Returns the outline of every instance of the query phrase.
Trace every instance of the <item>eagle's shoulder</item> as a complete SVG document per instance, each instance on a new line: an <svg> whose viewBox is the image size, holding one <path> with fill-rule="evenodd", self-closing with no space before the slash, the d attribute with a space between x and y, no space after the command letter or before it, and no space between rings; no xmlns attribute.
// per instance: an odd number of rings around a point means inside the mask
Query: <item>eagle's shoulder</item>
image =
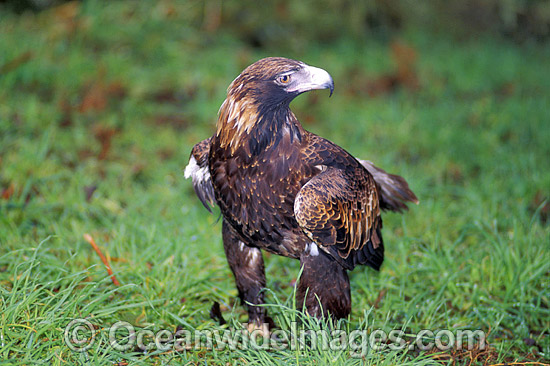
<svg viewBox="0 0 550 366"><path fill-rule="evenodd" d="M314 164L324 168L329 166L344 167L346 166L353 167L360 165L355 158L344 149L331 141L308 131L306 131L304 140L303 157L304 161L310 164Z"/></svg>

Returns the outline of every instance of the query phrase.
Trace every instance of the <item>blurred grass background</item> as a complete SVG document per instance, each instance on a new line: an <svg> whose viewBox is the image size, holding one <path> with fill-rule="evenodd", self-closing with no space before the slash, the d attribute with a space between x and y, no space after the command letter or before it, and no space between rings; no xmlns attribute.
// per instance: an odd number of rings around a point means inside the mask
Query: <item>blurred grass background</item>
<svg viewBox="0 0 550 366"><path fill-rule="evenodd" d="M252 1L63 2L26 0L0 3L0 359L18 364L188 364L325 364L328 357L313 350L268 352L262 351L116 352L99 342L87 353L73 353L63 342L63 328L72 318L89 318L100 332L119 319L146 329L170 328L209 329L220 327L208 315L213 302L220 302L225 318L246 321L223 253L218 216L206 213L182 173L193 144L211 135L227 86L246 66L264 56L287 56L328 70L336 81L335 95L329 100L323 92L308 93L293 102L292 109L308 130L332 140L360 158L371 160L384 169L405 176L422 203L403 215L385 214L386 260L380 274L364 267L351 273L353 305L350 327L373 329L480 329L488 333L489 350L465 352L453 350L439 354L411 352L371 352L362 359L351 359L348 352L329 356L335 364L481 364L547 362L550 358L550 232L549 225L550 169L550 76L548 72L550 9L547 1L368 1L361 3L333 0L293 2L280 0L259 5ZM298 261L266 255L266 269L271 302L289 298L299 267ZM91 233L109 259L122 286L114 287L95 252L82 237ZM271 311L282 319L289 314L275 308Z"/></svg>

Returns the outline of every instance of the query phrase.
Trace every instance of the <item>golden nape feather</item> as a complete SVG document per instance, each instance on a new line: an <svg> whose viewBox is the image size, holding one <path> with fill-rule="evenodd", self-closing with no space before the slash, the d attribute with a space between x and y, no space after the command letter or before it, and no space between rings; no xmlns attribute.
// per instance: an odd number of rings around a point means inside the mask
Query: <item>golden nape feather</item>
<svg viewBox="0 0 550 366"><path fill-rule="evenodd" d="M346 317L351 312L351 296L347 271L359 265L367 265L378 270L384 259L381 210L401 211L407 209L407 202L419 202L403 178L386 172L365 160L357 160L342 148L304 129L288 105L299 94L316 89L334 89L333 79L326 71L298 61L281 58L266 58L247 67L230 85L226 98L219 111L216 133L193 148L185 176L192 179L195 192L205 207L219 206L223 220L222 228L224 249L242 300L247 303L250 323L259 326L267 320L264 302L265 277L262 250L300 260L303 269L297 289L298 299L312 316Z"/></svg>

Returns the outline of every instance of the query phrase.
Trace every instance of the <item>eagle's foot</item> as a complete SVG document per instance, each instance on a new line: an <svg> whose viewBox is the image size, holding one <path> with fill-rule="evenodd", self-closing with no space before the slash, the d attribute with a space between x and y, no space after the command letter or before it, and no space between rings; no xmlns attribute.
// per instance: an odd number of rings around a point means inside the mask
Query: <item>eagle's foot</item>
<svg viewBox="0 0 550 366"><path fill-rule="evenodd" d="M259 323L255 321L253 321L246 324L246 327L249 333L254 333L261 336L262 338L265 337L269 337L270 335L270 330L269 323Z"/></svg>

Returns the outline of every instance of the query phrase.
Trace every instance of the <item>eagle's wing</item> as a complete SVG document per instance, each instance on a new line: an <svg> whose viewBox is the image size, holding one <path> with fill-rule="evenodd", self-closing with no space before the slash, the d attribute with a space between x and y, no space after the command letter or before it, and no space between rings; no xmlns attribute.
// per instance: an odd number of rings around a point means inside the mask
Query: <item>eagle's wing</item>
<svg viewBox="0 0 550 366"><path fill-rule="evenodd" d="M377 167L371 162L367 160L358 160L372 175L377 185L380 195L380 209L401 212L408 209L406 202L411 202L418 204L419 202L415 194L413 193L405 179L401 176L390 174L383 170Z"/></svg>
<svg viewBox="0 0 550 366"><path fill-rule="evenodd" d="M294 207L295 218L308 237L317 245L348 269L352 269L356 264L366 264L378 270L383 260L383 246L380 231L382 224L380 216L380 207L378 193L374 178L360 165L346 170L330 167L313 178L302 187L295 200ZM309 255L315 255L315 249Z"/></svg>
<svg viewBox="0 0 550 366"><path fill-rule="evenodd" d="M210 143L211 137L198 143L193 147L188 165L185 169L184 174L185 178L191 178L195 192L200 200L208 211L212 213L211 208L215 206L215 196L208 165L208 159L210 147Z"/></svg>

